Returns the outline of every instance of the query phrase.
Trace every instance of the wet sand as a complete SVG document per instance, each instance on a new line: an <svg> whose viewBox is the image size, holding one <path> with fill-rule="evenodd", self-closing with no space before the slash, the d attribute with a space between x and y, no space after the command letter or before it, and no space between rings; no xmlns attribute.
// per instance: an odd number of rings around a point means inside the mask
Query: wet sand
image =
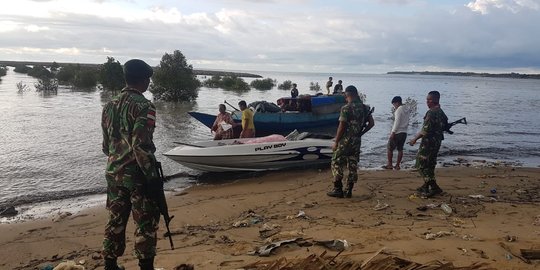
<svg viewBox="0 0 540 270"><path fill-rule="evenodd" d="M344 239L351 245L338 256L339 260L364 260L383 247L400 257L423 263L435 260L451 262L460 267L475 262L485 262L497 269L540 269L540 261L524 262L501 247L500 242L506 245L517 255L520 249L540 249L540 168L528 168L497 167L491 168L455 167L437 169L438 180L445 193L435 198L425 199L410 196L422 182L415 171L362 171L351 199L329 198L325 194L331 187L331 174L329 170L309 170L266 173L258 177L221 184L197 186L170 196L168 201L171 214L175 216L171 224L176 250L170 250L168 240L163 238L164 228L160 227L156 267L171 269L183 263L195 264L195 269L237 269L252 262L274 260L284 256L289 259L304 258L313 253L320 254L325 250L332 256L338 252L316 245L312 246L286 245L275 249L269 258L246 254L269 242L302 237L305 241ZM99 253L106 216L104 208L91 208L78 214L14 224L0 224L0 269L35 269L49 264L56 265L65 260L84 261L85 269L102 269ZM126 254L118 260L129 269L137 269L137 261L131 254L133 243L133 224L129 223ZM417 209L423 205L446 203L454 210L448 215L438 207L422 211ZM265 234L277 233L266 239L260 236L259 230L265 224L274 230ZM378 203L389 207L379 210L374 210ZM479 199L468 195L483 195ZM300 210L306 214L297 217Z"/></svg>

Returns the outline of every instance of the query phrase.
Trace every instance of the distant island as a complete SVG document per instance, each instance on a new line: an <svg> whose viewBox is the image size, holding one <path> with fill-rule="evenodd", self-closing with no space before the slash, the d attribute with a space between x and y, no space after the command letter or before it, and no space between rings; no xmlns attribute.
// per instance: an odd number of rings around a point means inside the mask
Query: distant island
<svg viewBox="0 0 540 270"><path fill-rule="evenodd" d="M230 76L241 77L258 78L262 78L262 76L257 74L248 73L242 72L222 71L212 70L205 70L193 69L193 73L196 75L211 76ZM35 66L36 65L47 66L51 66L54 62L47 62L25 61L4 61L0 60L0 65L8 66L27 65ZM60 67L70 65L78 65L88 67L93 67L97 68L100 64L78 63L66 63L56 62Z"/></svg>
<svg viewBox="0 0 540 270"><path fill-rule="evenodd" d="M495 74L487 73L463 72L439 72L425 71L421 72L413 71L394 71L392 72L387 72L387 74L400 75L430 75L451 76L455 76L478 77L482 77L505 78L528 79L540 79L540 74L532 74L508 73Z"/></svg>

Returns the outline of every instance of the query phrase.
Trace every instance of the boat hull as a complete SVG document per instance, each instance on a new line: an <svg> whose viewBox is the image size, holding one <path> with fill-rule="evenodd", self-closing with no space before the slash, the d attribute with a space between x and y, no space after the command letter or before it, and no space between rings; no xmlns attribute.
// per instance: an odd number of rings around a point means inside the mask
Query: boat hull
<svg viewBox="0 0 540 270"><path fill-rule="evenodd" d="M320 133L328 129L329 133L335 132L338 123L339 113L322 114L306 113L293 112L289 113L254 113L254 123L257 136L262 136L276 133L285 135L296 129L304 131L312 131L316 129ZM189 114L207 127L211 128L217 116L204 113L196 112L189 112ZM241 120L241 113L237 111L232 114L234 121L240 124Z"/></svg>
<svg viewBox="0 0 540 270"><path fill-rule="evenodd" d="M300 167L329 164L332 156L332 140L308 139L299 141L292 141L274 142L251 144L236 144L219 146L218 143L231 143L235 140L213 141L197 143L191 146L181 146L171 150L163 155L187 167L197 170L215 172L240 171L254 171L277 170L296 167Z"/></svg>

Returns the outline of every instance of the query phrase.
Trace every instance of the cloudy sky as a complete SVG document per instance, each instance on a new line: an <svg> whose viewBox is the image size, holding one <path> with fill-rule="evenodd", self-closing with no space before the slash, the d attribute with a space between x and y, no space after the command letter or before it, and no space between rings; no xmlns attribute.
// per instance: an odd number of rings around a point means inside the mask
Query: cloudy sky
<svg viewBox="0 0 540 270"><path fill-rule="evenodd" d="M131 58L142 58L155 66L164 53L180 49L195 68L242 70L379 73L396 70L436 70L540 73L540 0L335 0L331 1L311 0L204 0L194 1L150 0L0 0L0 60L18 60L103 63L109 55L123 62Z"/></svg>

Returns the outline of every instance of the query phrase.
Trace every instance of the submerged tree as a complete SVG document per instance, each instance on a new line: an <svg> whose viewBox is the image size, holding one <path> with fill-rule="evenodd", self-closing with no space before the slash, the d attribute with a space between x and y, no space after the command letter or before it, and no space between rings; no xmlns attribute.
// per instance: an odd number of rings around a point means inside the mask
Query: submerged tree
<svg viewBox="0 0 540 270"><path fill-rule="evenodd" d="M104 89L114 91L120 90L125 86L124 77L122 66L119 61L116 60L112 57L107 57L107 62L99 66L99 80L102 85Z"/></svg>
<svg viewBox="0 0 540 270"><path fill-rule="evenodd" d="M55 75L48 70L48 69L43 66L39 65L37 65L28 71L28 75L33 77L36 78L53 78L54 76Z"/></svg>
<svg viewBox="0 0 540 270"><path fill-rule="evenodd" d="M97 84L98 77L97 70L96 68L86 67L79 67L79 68L75 73L75 75L71 83L76 87L85 88L91 88L96 86Z"/></svg>
<svg viewBox="0 0 540 270"><path fill-rule="evenodd" d="M43 78L39 78L37 83L33 85L36 87L36 92L39 92L45 94L56 94L58 89L58 80L53 78L41 77Z"/></svg>
<svg viewBox="0 0 540 270"><path fill-rule="evenodd" d="M17 64L14 69L14 72L19 73L28 73L32 68L29 67L25 65L21 64Z"/></svg>
<svg viewBox="0 0 540 270"><path fill-rule="evenodd" d="M56 62L54 60L50 67L50 71L53 73L57 73L60 67L60 65Z"/></svg>
<svg viewBox="0 0 540 270"><path fill-rule="evenodd" d="M292 87L292 81L290 80L285 80L283 83L278 85L278 89L285 90L290 90Z"/></svg>
<svg viewBox="0 0 540 270"><path fill-rule="evenodd" d="M20 94L21 94L30 90L30 87L29 87L21 81L17 83L16 86L18 90L17 93Z"/></svg>
<svg viewBox="0 0 540 270"><path fill-rule="evenodd" d="M190 101L195 99L198 95L198 89L200 86L200 82L193 73L192 65L188 65L186 58L179 50L176 50L171 54L166 53L162 58L159 65L155 71L151 81L153 81L150 87L150 91L154 95L154 99L168 101Z"/></svg>
<svg viewBox="0 0 540 270"><path fill-rule="evenodd" d="M276 82L275 80L270 78L265 78L267 79L256 79L251 82L250 85L252 87L259 90L269 90L273 88L276 84Z"/></svg>
<svg viewBox="0 0 540 270"><path fill-rule="evenodd" d="M80 66L82 65L78 64L76 65L68 65L61 67L60 71L56 74L59 84L66 85L72 85L76 87L85 88L89 88L97 86L98 76L98 70L93 67Z"/></svg>
<svg viewBox="0 0 540 270"><path fill-rule="evenodd" d="M203 82L204 87L205 86L211 88L221 88L227 90L243 91L250 90L250 87L242 78L234 76L226 76L222 77L218 75L215 75L208 79Z"/></svg>
<svg viewBox="0 0 540 270"><path fill-rule="evenodd" d="M319 86L318 82L314 83L315 82L310 82L310 87L309 85L310 90L315 91L320 91L321 89L320 84Z"/></svg>
<svg viewBox="0 0 540 270"><path fill-rule="evenodd" d="M75 76L76 71L76 67L75 66L70 64L62 67L60 69L56 75L56 77L58 80L60 84L70 84L73 80Z"/></svg>
<svg viewBox="0 0 540 270"><path fill-rule="evenodd" d="M413 125L417 125L420 123L418 119L417 104L418 106L417 100L414 99L410 97L408 97L403 104L405 111L409 116L409 122ZM394 120L395 118L394 114L395 110L395 109L392 105L391 109L391 113L392 113L391 119Z"/></svg>
<svg viewBox="0 0 540 270"><path fill-rule="evenodd" d="M0 79L1 81L1 77L6 75L7 73L7 67L5 66L0 66Z"/></svg>

